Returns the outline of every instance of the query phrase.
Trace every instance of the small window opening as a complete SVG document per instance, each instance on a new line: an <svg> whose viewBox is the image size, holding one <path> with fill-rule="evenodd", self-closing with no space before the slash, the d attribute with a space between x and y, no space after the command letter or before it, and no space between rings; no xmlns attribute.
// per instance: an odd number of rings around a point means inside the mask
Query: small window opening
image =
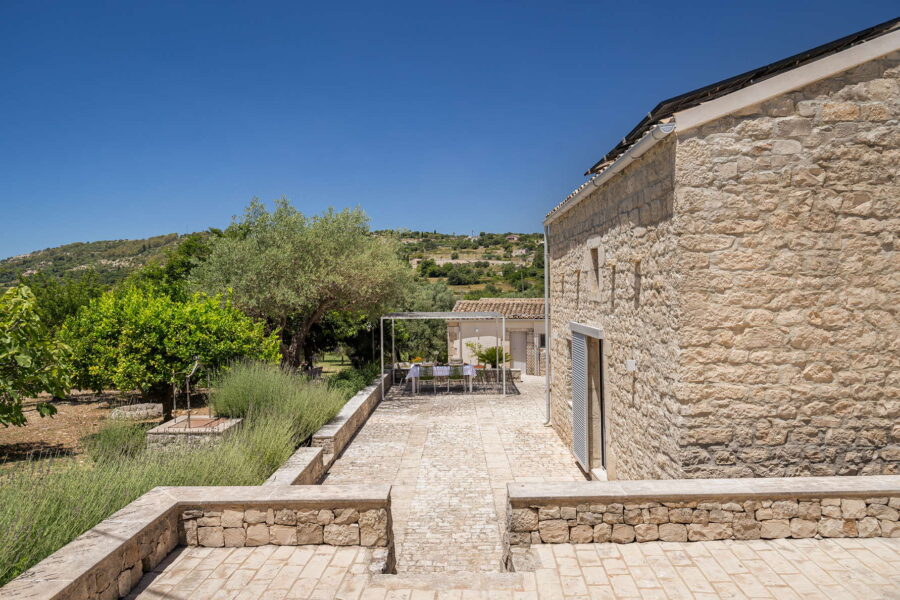
<svg viewBox="0 0 900 600"><path fill-rule="evenodd" d="M639 309L641 298L642 284L641 263L640 261L635 262L634 283L634 307Z"/></svg>

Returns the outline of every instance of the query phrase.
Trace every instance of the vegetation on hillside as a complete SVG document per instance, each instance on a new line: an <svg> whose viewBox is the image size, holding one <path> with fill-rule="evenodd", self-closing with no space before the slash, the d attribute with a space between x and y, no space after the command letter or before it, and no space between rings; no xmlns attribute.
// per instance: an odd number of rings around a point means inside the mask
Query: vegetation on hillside
<svg viewBox="0 0 900 600"><path fill-rule="evenodd" d="M399 255L432 281L442 281L448 284L455 297L473 299L485 296L540 296L543 292L543 260L541 235L532 233L481 233L477 235L461 235L400 229L376 231L373 235L397 241ZM70 244L0 261L0 288L14 284L17 278L43 277L45 281L78 280L81 273L90 272L96 283L104 290L127 278L152 282L162 289L173 285L177 288L195 266L208 258L213 240L230 235L224 231L212 228L205 232L185 235L169 234L141 240L124 240Z"/></svg>
<svg viewBox="0 0 900 600"><path fill-rule="evenodd" d="M167 248L177 244L181 236L173 233L143 239L127 240L113 240L90 242L79 242L33 252L28 254L0 260L0 288L13 285L20 276L28 276L40 272L58 279L77 271L93 268L96 272L100 283L107 285L115 284L123 279L130 273L160 254Z"/></svg>

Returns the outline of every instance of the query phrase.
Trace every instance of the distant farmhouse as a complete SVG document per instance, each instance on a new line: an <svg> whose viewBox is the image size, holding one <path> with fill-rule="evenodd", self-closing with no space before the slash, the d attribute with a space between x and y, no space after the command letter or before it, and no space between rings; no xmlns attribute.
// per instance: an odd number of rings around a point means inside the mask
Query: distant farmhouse
<svg viewBox="0 0 900 600"><path fill-rule="evenodd" d="M583 469L598 478L736 477L900 473L900 239L900 20L896 20L662 102L588 171L590 179L549 213L544 223L548 242L552 425L571 447Z"/></svg>
<svg viewBox="0 0 900 600"><path fill-rule="evenodd" d="M506 319L505 351L510 355L511 367L529 375L544 375L543 366L546 362L545 351L545 341L544 300L540 298L483 298L479 300L461 300L456 302L453 312L495 312L504 315ZM474 364L478 362L473 349L480 346L486 349L498 345L498 333L496 325L490 318L483 321L476 320L448 321L448 357L453 358L461 358L465 363Z"/></svg>

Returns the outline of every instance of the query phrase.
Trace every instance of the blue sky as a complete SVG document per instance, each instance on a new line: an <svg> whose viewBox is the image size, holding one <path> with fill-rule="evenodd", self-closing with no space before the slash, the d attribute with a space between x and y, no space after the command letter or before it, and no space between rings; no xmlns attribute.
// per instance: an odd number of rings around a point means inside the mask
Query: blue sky
<svg viewBox="0 0 900 600"><path fill-rule="evenodd" d="M651 2L247 2L49 2L0 0L0 257L71 242L136 237L225 226L255 196L267 201L285 195L304 212L315 213L328 206L363 206L377 228L402 227L449 232L538 231L543 214L583 181L582 174L659 101L895 17L897 2Z"/></svg>

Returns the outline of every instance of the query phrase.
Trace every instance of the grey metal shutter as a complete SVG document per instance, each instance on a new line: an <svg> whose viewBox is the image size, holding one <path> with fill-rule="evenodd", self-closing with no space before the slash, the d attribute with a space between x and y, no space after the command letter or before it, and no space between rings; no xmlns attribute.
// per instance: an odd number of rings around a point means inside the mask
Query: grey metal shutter
<svg viewBox="0 0 900 600"><path fill-rule="evenodd" d="M572 338L571 390L572 406L572 438L573 452L584 470L589 471L588 397L587 390L587 341L585 335L572 331Z"/></svg>

